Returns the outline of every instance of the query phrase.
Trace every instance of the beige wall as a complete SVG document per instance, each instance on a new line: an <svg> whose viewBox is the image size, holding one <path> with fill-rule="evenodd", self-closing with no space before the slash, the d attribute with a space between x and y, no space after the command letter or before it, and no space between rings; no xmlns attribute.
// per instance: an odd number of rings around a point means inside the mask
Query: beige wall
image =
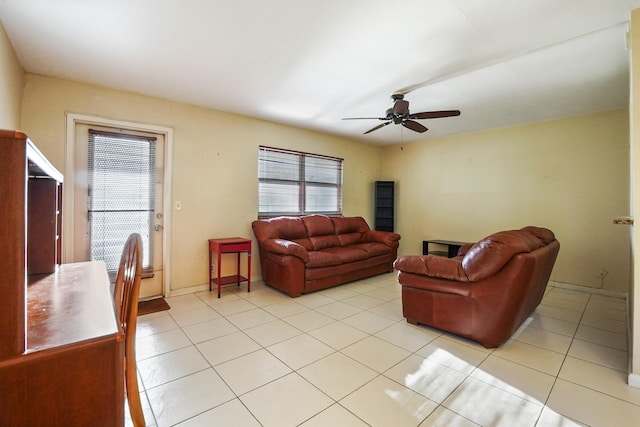
<svg viewBox="0 0 640 427"><path fill-rule="evenodd" d="M402 235L401 254L421 253L423 238L474 241L495 231L533 225L547 227L554 231L562 246L551 280L621 292L628 292L630 259L628 227L612 224L613 217L629 214L629 142L627 109L611 112L525 125L388 147L383 150L383 178L397 181L397 230ZM598 276L601 268L609 272L603 282Z"/></svg>
<svg viewBox="0 0 640 427"><path fill-rule="evenodd" d="M65 151L65 113L101 116L113 119L172 127L174 131L172 199L182 201L182 211L172 211L171 238L171 290L177 290L205 284L207 280L207 239L217 237L245 236L254 238L249 224L257 217L257 161L259 145L282 147L344 158L344 215L361 215L371 222L373 185L380 168L380 148L330 136L249 118L69 81L27 74L24 94L22 122L24 130L57 168L64 171ZM254 256L252 266L252 276L260 274L258 257Z"/></svg>
<svg viewBox="0 0 640 427"><path fill-rule="evenodd" d="M235 235L252 237L250 223L257 215L257 148L260 144L290 148L345 158L344 187L344 215L362 215L372 224L372 182L378 179L397 180L397 230L403 237L400 248L401 254L420 253L423 238L438 238L471 241L497 230L533 224L551 228L557 234L562 246L552 280L621 292L629 290L629 233L627 228L611 224L614 217L629 214L628 113L622 110L382 148L249 118L63 80L27 74L23 103L22 127L57 167L64 171L65 112L70 112L173 127L175 131L172 200L182 200L183 210L172 212L171 237L172 262L171 287L176 290L206 283L206 238ZM603 282L598 276L601 269L609 272ZM252 268L259 275L259 267L255 256Z"/></svg>
<svg viewBox="0 0 640 427"><path fill-rule="evenodd" d="M1 22L0 23L0 129L21 129L21 113L22 91L24 84L24 72L18 60Z"/></svg>

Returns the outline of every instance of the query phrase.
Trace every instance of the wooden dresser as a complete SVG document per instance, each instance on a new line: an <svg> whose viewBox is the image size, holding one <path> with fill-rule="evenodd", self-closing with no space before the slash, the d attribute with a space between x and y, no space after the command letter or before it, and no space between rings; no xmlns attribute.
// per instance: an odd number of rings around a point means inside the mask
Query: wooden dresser
<svg viewBox="0 0 640 427"><path fill-rule="evenodd" d="M66 264L61 264L62 175L54 168L23 133L0 130L0 272L0 374L0 426L122 426L124 422L124 336L117 323L110 284L104 263L100 261Z"/></svg>

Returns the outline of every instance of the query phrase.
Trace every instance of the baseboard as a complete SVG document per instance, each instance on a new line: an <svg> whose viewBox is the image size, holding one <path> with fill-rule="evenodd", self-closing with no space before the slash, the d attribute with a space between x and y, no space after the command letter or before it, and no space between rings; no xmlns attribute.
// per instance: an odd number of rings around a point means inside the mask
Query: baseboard
<svg viewBox="0 0 640 427"><path fill-rule="evenodd" d="M195 285L194 286L177 289L173 289L169 291L169 294L165 297L173 297L204 291L209 289L207 284ZM262 283L262 275L252 276L251 281L252 284L256 283Z"/></svg>
<svg viewBox="0 0 640 427"><path fill-rule="evenodd" d="M611 291L579 285L554 281L549 281L547 285L565 289L590 293L594 294L612 297L626 299L628 295L627 293Z"/></svg>
<svg viewBox="0 0 640 427"><path fill-rule="evenodd" d="M201 285L196 285L194 286L177 289L173 289L169 291L169 295L166 296L168 297L172 297L190 294L203 291L208 290L208 288L207 284L203 284Z"/></svg>
<svg viewBox="0 0 640 427"><path fill-rule="evenodd" d="M632 373L628 375L628 385L631 387L636 388L640 388L640 374L634 374Z"/></svg>

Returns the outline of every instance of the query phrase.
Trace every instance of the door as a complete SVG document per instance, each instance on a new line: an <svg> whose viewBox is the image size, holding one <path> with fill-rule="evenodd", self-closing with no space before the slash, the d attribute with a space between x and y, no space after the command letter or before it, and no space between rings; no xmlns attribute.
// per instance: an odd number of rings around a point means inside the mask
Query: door
<svg viewBox="0 0 640 427"><path fill-rule="evenodd" d="M77 124L75 145L74 230L73 261L104 260L112 280L114 280L123 246L130 233L139 233L143 241L143 273L140 291L141 298L163 295L163 258L164 220L163 211L164 156L165 146L164 135L130 130L91 125Z"/></svg>

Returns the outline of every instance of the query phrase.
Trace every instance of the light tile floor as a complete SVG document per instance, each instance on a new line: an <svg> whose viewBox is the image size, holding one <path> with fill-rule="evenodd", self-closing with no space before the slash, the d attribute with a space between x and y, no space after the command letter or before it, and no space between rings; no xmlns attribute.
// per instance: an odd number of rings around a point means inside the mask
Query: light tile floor
<svg viewBox="0 0 640 427"><path fill-rule="evenodd" d="M478 344L428 327L410 325L402 318L400 291L394 272L302 296L294 299L260 283L252 283L252 292L231 285L224 288L221 300L209 291L167 299L172 310L139 317L137 335L137 357L143 405L148 426L374 426L392 427L415 426L531 426L552 427L587 426L640 426L640 390L627 387L626 300L550 286L541 305L505 345L489 351Z"/></svg>

